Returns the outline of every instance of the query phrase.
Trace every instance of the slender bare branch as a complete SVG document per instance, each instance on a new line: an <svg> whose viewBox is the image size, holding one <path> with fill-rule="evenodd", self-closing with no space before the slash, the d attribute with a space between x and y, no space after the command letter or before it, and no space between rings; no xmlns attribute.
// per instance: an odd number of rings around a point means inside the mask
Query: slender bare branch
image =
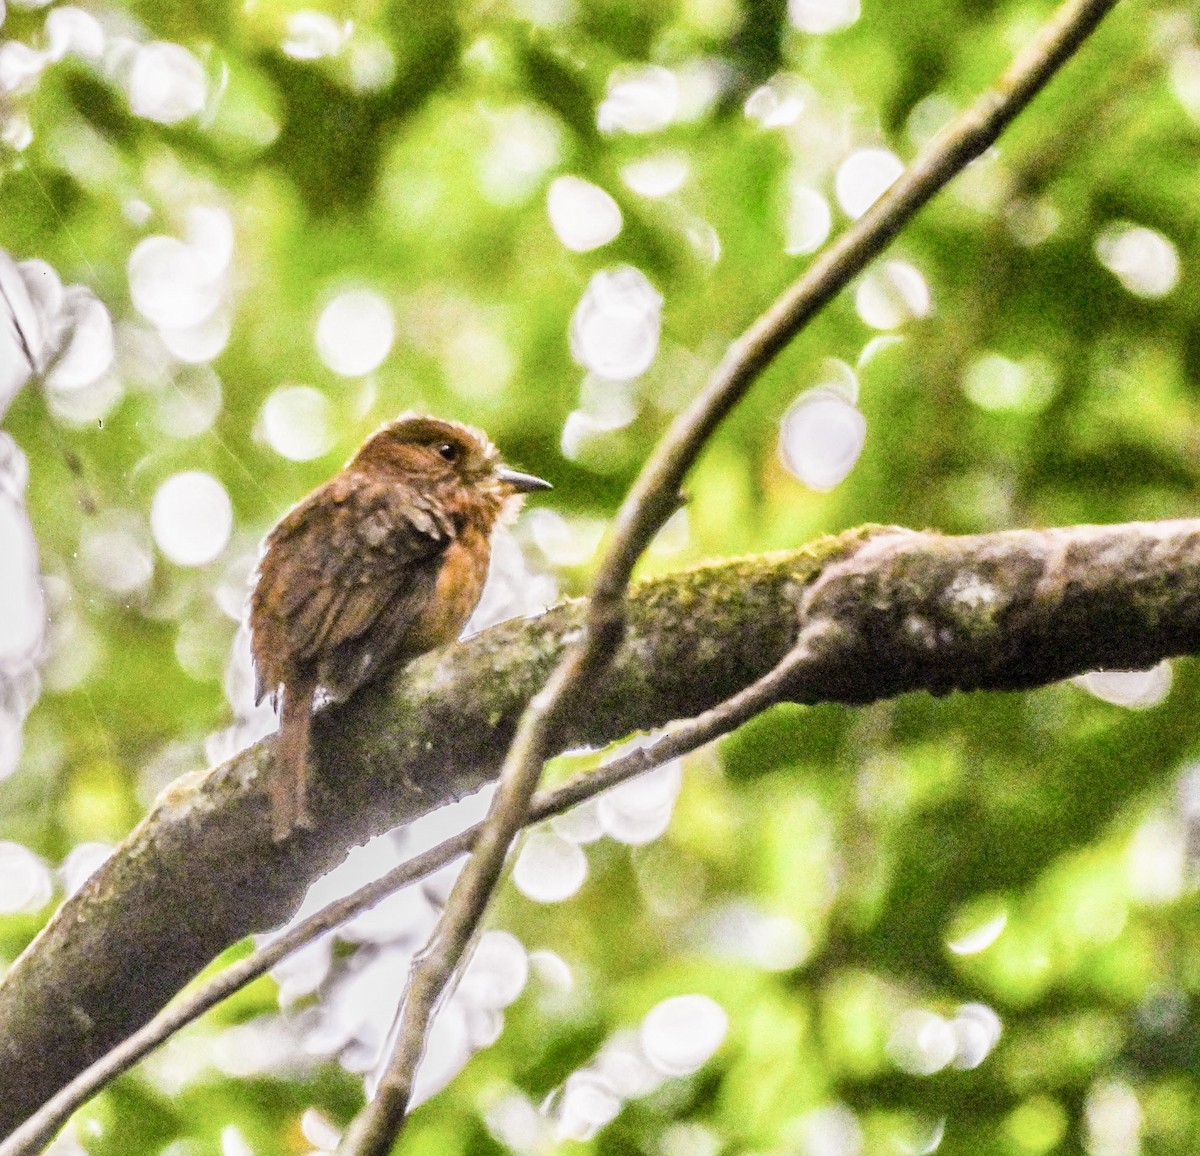
<svg viewBox="0 0 1200 1156"><path fill-rule="evenodd" d="M349 1131L340 1151L349 1156L384 1156L401 1130L431 1017L485 910L499 878L511 842L523 824L561 712L569 708L607 664L620 641L624 626L624 596L632 570L648 543L677 506L679 486L709 437L754 381L801 328L886 246L899 229L943 186L990 145L1094 29L1117 0L1067 0L996 84L939 136L876 204L811 266L730 348L702 391L662 438L618 512L611 541L594 582L584 636L567 654L523 716L502 769L499 785L470 861L458 879L427 950L414 962L394 1053L371 1101Z"/></svg>
<svg viewBox="0 0 1200 1156"><path fill-rule="evenodd" d="M81 1073L0 1144L0 1156L35 1156L74 1112L90 1098L187 1025L298 950L372 906L396 890L422 879L473 849L482 824L475 824L315 913L245 959L233 964L167 1009ZM799 643L773 670L726 701L688 721L676 724L659 738L535 798L526 819L527 826L558 815L612 787L691 752L738 727L780 700L808 653Z"/></svg>

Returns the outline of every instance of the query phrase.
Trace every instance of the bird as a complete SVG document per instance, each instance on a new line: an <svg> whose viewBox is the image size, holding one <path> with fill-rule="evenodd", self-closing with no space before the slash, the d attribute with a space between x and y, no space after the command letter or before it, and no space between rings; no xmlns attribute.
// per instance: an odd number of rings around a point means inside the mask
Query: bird
<svg viewBox="0 0 1200 1156"><path fill-rule="evenodd" d="M314 826L307 805L308 762L314 695L319 688L332 699L342 700L365 684L458 637L479 600L487 575L494 527L514 517L526 493L553 488L541 478L509 468L482 430L436 417L404 414L371 433L340 471L293 506L267 534L257 566L248 614L258 702L271 695L280 720L274 763L266 775L273 841L283 843L296 829Z"/></svg>

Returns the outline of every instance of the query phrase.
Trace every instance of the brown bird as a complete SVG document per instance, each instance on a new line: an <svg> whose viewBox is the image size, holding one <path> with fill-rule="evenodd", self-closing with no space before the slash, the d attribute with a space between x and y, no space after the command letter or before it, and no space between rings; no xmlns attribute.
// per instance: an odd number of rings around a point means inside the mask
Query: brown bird
<svg viewBox="0 0 1200 1156"><path fill-rule="evenodd" d="M306 804L307 761L314 692L320 687L337 699L425 652L456 639L479 600L488 570L492 530L501 516L514 514L524 492L552 488L542 479L507 468L484 433L451 421L405 415L372 433L339 473L295 505L266 537L248 613L259 700L272 693L281 718L275 763L267 782L275 841L285 840L296 827L312 827Z"/></svg>

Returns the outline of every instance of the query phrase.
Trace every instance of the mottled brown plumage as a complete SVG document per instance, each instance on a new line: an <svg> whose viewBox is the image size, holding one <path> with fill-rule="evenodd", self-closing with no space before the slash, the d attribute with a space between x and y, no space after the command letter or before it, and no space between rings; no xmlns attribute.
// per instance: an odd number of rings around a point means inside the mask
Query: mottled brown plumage
<svg viewBox="0 0 1200 1156"><path fill-rule="evenodd" d="M258 569L249 615L258 697L274 693L282 724L269 785L274 839L283 840L297 827L312 825L306 808L306 777L313 695L318 686L342 699L368 681L458 636L479 600L488 569L491 533L497 520L519 502L521 493L550 486L537 478L504 468L495 449L481 432L459 424L428 417L405 416L383 426L364 442L342 471L294 506L268 535Z"/></svg>

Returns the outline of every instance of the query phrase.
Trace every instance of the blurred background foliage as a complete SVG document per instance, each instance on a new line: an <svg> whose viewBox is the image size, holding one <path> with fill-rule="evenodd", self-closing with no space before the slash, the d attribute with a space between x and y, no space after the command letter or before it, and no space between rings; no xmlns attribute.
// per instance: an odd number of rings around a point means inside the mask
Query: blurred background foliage
<svg viewBox="0 0 1200 1156"><path fill-rule="evenodd" d="M599 0L115 3L73 8L9 3L0 28L0 247L94 293L93 369L23 383L16 343L0 334L0 499L0 639L0 966L14 959L52 910L176 775L223 758L273 725L250 701L241 609L259 540L287 505L329 475L378 422L412 408L482 425L511 460L556 484L502 544L484 621L584 591L601 531L653 442L730 342L948 118L990 84L1053 9L1045 0ZM912 696L862 709L779 709L615 803L546 830L491 917L511 991L466 1009L445 1065L462 1073L413 1117L403 1152L793 1153L816 1156L892 1153L1192 1153L1200 1147L1200 914L1190 853L1200 812L1196 665L1184 660L1140 678L1098 678L1021 695ZM1126 0L1027 113L792 344L713 440L689 483L690 502L647 556L645 571L788 546L868 520L955 531L1191 515L1200 469L1200 31L1192 6ZM352 1115L409 957L445 889L443 877L234 998L80 1112L58 1152L267 1155L325 1150ZM462 807L421 834L391 837L351 861L351 874L372 875L461 819ZM27 514L42 582L20 570ZM10 299L47 272L7 269Z"/></svg>

